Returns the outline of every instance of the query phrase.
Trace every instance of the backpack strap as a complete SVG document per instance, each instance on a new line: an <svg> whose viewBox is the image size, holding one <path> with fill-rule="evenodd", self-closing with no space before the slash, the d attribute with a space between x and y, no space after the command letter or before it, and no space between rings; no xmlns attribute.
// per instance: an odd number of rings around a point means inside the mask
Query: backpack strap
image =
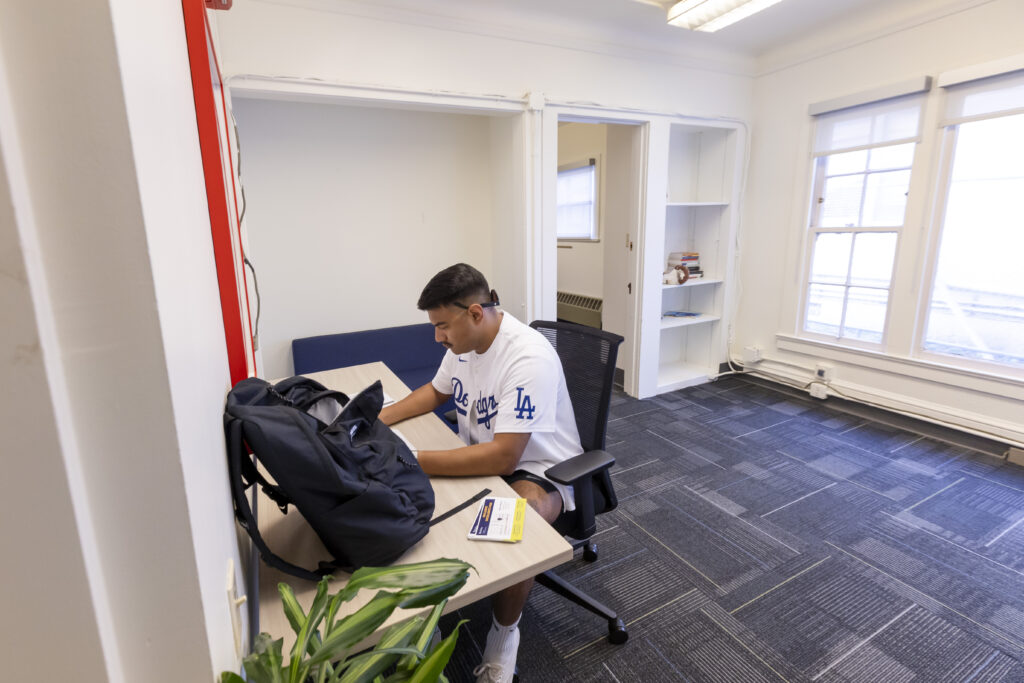
<svg viewBox="0 0 1024 683"><path fill-rule="evenodd" d="M429 526L432 526L445 520L491 493L490 488L485 488L469 499L459 504L442 514L436 517L429 522Z"/></svg>
<svg viewBox="0 0 1024 683"><path fill-rule="evenodd" d="M292 503L291 499L279 486L272 484L260 473L258 469L248 457L243 443L241 462L240 460L240 472L245 489L251 486L255 483L258 483L266 495L277 504L283 513L287 513L287 506Z"/></svg>
<svg viewBox="0 0 1024 683"><path fill-rule="evenodd" d="M242 477L242 462L247 460L242 437L242 423L238 420L231 420L229 426L228 463L232 496L237 518L260 552L261 557L269 565L281 571L294 576L312 581L318 581L325 575L329 574L331 566L321 562L321 567L315 571L309 571L284 560L270 550L259 532L258 526L245 493Z"/></svg>

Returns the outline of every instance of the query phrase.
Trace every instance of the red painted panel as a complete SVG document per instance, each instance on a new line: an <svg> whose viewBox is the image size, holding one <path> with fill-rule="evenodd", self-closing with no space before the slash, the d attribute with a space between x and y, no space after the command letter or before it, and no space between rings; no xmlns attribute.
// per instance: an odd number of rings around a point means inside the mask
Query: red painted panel
<svg viewBox="0 0 1024 683"><path fill-rule="evenodd" d="M227 203L227 190L225 186L212 73L211 55L204 4L204 0L182 0L183 15L196 110L197 123L208 203L211 228L231 381L235 383L250 375L250 366L246 351L245 332L241 314L240 286L236 276L236 263L231 234L233 226Z"/></svg>

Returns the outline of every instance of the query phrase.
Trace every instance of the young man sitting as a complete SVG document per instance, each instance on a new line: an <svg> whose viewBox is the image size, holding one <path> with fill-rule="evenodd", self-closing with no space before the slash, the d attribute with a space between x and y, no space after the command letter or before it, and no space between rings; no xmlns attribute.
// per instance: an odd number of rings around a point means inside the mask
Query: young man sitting
<svg viewBox="0 0 1024 683"><path fill-rule="evenodd" d="M380 418L389 425L433 410L452 397L456 405L460 438L467 445L447 451L419 451L419 463L427 474L448 476L499 475L550 524L564 511L574 510L573 490L544 478L544 470L582 451L560 359L544 336L498 308L498 297L479 270L461 262L438 273L426 284L417 304L435 327L435 339L448 349L432 382L414 390L408 397L382 410ZM492 599L493 623L489 632L481 664L474 670L479 683L509 683L513 677L519 642L518 624L533 582L532 578L496 593Z"/></svg>

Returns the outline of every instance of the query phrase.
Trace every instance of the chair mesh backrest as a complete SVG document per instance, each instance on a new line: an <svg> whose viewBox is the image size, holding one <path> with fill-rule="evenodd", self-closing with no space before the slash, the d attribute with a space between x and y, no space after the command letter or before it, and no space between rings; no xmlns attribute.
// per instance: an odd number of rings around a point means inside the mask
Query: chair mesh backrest
<svg viewBox="0 0 1024 683"><path fill-rule="evenodd" d="M562 363L568 391L574 411L582 447L586 451L604 449L608 414L618 348L624 337L609 332L573 323L534 321L531 326L545 336L555 349Z"/></svg>

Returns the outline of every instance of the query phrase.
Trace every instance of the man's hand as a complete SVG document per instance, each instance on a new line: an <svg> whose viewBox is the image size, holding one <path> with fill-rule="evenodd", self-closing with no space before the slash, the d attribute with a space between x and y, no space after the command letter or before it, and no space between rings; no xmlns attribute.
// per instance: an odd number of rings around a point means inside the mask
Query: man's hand
<svg viewBox="0 0 1024 683"><path fill-rule="evenodd" d="M415 390L403 399L383 408L379 415L380 421L389 426L409 418L430 412L447 401L450 396L439 392L429 382Z"/></svg>

